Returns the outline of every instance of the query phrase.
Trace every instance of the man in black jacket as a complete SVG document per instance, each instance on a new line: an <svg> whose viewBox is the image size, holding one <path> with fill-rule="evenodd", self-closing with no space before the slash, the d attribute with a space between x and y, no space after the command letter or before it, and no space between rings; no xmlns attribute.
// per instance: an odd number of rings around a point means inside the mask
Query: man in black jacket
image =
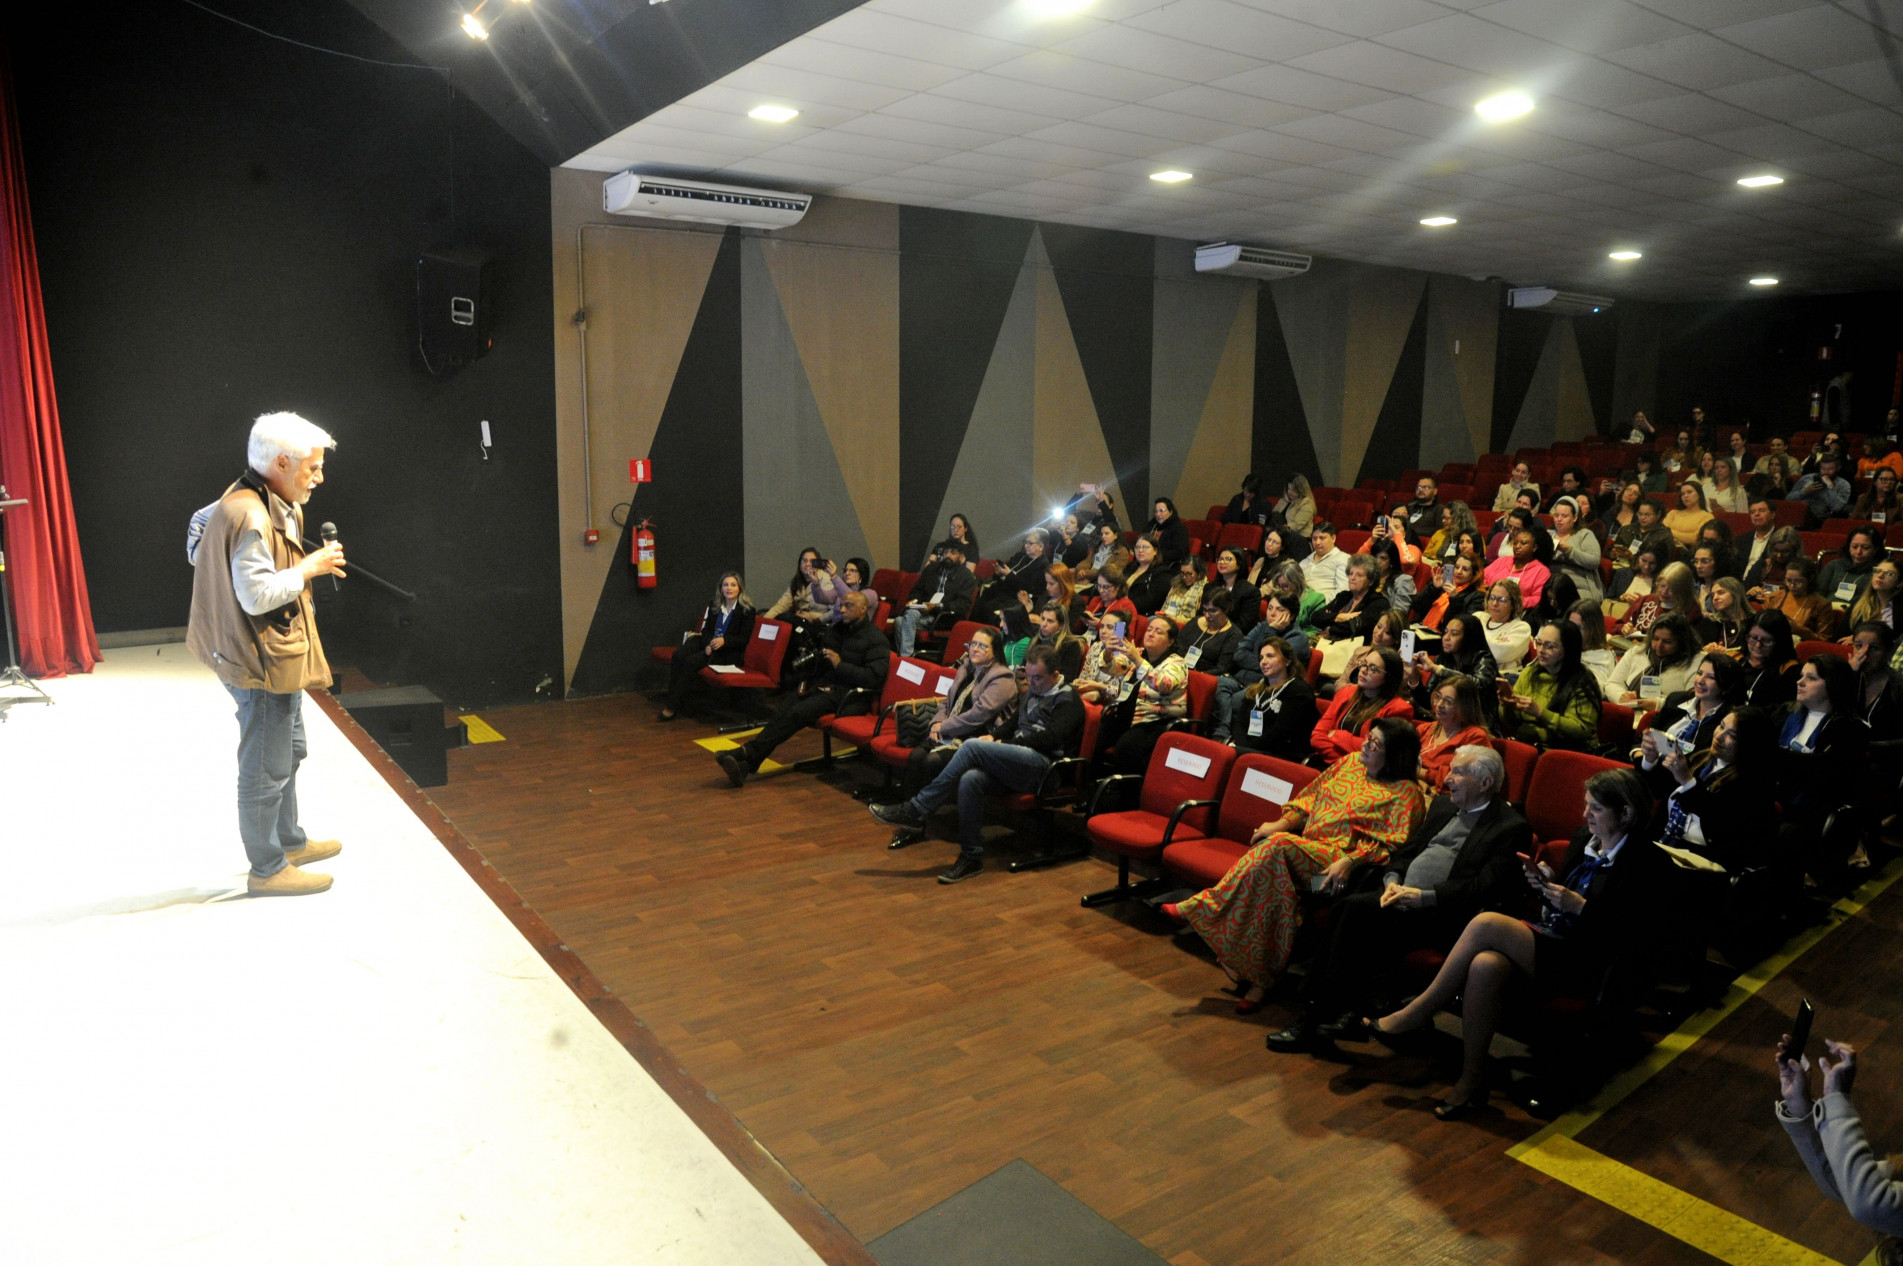
<svg viewBox="0 0 1903 1266"><path fill-rule="evenodd" d="M919 627L934 628L942 615L961 616L969 611L976 586L975 576L967 566L963 544L949 539L938 546L938 558L925 568L909 595L909 601L899 625L898 653L908 657L913 654Z"/></svg>
<svg viewBox="0 0 1903 1266"><path fill-rule="evenodd" d="M965 740L939 775L912 799L893 805L871 805L870 812L880 821L901 829L889 844L896 849L922 839L927 817L956 792L959 812L960 856L956 863L938 877L941 884L957 883L983 870L984 797L1009 791L1024 792L1038 789L1054 761L1077 753L1085 721L1085 708L1058 669L1055 648L1034 644L1027 653L1025 667L1026 693L1021 697L1016 722L1010 735L997 741L985 736Z"/></svg>
<svg viewBox="0 0 1903 1266"><path fill-rule="evenodd" d="M883 688L891 652L890 644L869 618L868 602L863 592L852 591L843 599L843 620L826 631L823 654L828 664L802 695L787 698L757 736L738 749L716 753L716 759L734 787L739 788L781 742L825 716L836 713L845 694L860 687L872 691L874 700Z"/></svg>
<svg viewBox="0 0 1903 1266"><path fill-rule="evenodd" d="M1436 798L1419 826L1385 866L1366 871L1367 879L1380 878L1380 888L1361 890L1336 903L1328 944L1312 965L1303 989L1304 1012L1294 1023L1267 1038L1269 1049L1286 1052L1312 1049L1318 1038L1359 1040L1359 1013L1365 1009L1368 991L1383 971L1404 953L1421 948L1449 950L1473 916L1523 896L1526 888L1517 854L1532 849L1531 826L1504 798L1504 763L1492 748L1475 745L1458 750L1445 782L1446 794Z"/></svg>

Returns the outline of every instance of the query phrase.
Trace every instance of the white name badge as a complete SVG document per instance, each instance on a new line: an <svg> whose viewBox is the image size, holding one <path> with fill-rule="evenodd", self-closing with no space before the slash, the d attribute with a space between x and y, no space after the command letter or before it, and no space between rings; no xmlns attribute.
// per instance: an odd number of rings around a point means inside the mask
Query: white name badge
<svg viewBox="0 0 1903 1266"><path fill-rule="evenodd" d="M759 631L759 635L763 641L771 642L777 640L780 632L780 625L772 622L762 622Z"/></svg>
<svg viewBox="0 0 1903 1266"><path fill-rule="evenodd" d="M1662 698L1660 687L1661 678L1657 676L1642 676L1640 680L1640 688L1638 693L1640 698L1650 700Z"/></svg>
<svg viewBox="0 0 1903 1266"><path fill-rule="evenodd" d="M1869 521L1878 524L1884 524L1887 520L1886 511L1873 511L1869 517Z"/></svg>
<svg viewBox="0 0 1903 1266"><path fill-rule="evenodd" d="M900 677L915 684L922 684L925 679L925 670L923 666L916 663L902 660L897 670Z"/></svg>
<svg viewBox="0 0 1903 1266"><path fill-rule="evenodd" d="M1290 782L1270 775L1263 771L1252 769L1245 773L1241 789L1244 793L1258 797L1278 805L1285 804L1292 798L1294 789Z"/></svg>
<svg viewBox="0 0 1903 1266"><path fill-rule="evenodd" d="M942 589L935 593L930 600L928 605L933 606L942 606L946 595Z"/></svg>
<svg viewBox="0 0 1903 1266"><path fill-rule="evenodd" d="M1265 715L1263 711L1251 709L1248 727L1248 736L1260 738L1264 733L1265 723Z"/></svg>
<svg viewBox="0 0 1903 1266"><path fill-rule="evenodd" d="M737 675L742 673L746 670L738 666L721 664L717 664L709 666L714 673L724 675Z"/></svg>
<svg viewBox="0 0 1903 1266"><path fill-rule="evenodd" d="M1198 665L1202 651L1202 646L1194 646L1184 656L1185 663L1189 668L1194 669Z"/></svg>
<svg viewBox="0 0 1903 1266"><path fill-rule="evenodd" d="M1847 579L1839 583L1836 592L1836 600L1846 602L1853 600L1856 592L1856 581Z"/></svg>
<svg viewBox="0 0 1903 1266"><path fill-rule="evenodd" d="M949 696L953 685L954 678L950 677L941 677L937 682L934 688L937 695L942 696Z"/></svg>
<svg viewBox="0 0 1903 1266"><path fill-rule="evenodd" d="M1196 778L1204 778L1210 769L1211 761L1209 757L1195 754L1181 748L1173 748L1166 758L1166 767L1178 770Z"/></svg>

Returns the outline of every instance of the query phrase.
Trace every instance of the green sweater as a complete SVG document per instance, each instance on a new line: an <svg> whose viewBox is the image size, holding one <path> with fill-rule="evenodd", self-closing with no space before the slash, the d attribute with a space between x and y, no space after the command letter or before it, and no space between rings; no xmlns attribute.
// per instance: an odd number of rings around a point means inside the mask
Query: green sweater
<svg viewBox="0 0 1903 1266"><path fill-rule="evenodd" d="M1510 706L1504 709L1503 720L1518 740L1544 748L1587 751L1596 745L1600 715L1600 696L1590 669L1582 669L1585 678L1573 691L1564 711L1557 714L1547 710L1557 690L1558 679L1534 662L1523 669L1516 680L1513 693L1533 699L1536 709L1530 714Z"/></svg>

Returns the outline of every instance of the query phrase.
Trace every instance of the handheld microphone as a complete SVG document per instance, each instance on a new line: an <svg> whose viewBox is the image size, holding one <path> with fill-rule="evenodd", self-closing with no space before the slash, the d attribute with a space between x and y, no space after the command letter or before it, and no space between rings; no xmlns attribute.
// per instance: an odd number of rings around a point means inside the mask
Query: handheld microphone
<svg viewBox="0 0 1903 1266"><path fill-rule="evenodd" d="M319 530L321 539L326 546L333 544L337 541L337 530L334 523L327 521L321 524ZM334 573L330 576L334 593L340 589L340 583L338 578Z"/></svg>

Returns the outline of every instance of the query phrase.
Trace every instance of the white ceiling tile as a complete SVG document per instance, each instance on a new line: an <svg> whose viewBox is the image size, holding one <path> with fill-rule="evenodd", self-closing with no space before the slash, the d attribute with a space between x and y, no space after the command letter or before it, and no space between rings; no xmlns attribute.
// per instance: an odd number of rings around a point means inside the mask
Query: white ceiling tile
<svg viewBox="0 0 1903 1266"><path fill-rule="evenodd" d="M1038 114L960 97L955 94L971 91L974 96L982 95L982 88L969 87L966 80L961 80L928 94L916 94L892 105L881 113L897 117L977 129L995 135L1012 135L1030 131L1062 118L1062 114Z"/></svg>
<svg viewBox="0 0 1903 1266"><path fill-rule="evenodd" d="M1627 68L1682 87L1699 91L1775 76L1780 73L1779 64L1707 33L1697 32L1677 38L1605 54L1608 59Z"/></svg>
<svg viewBox="0 0 1903 1266"><path fill-rule="evenodd" d="M1813 73L1835 86L1875 102L1893 106L1903 104L1903 92L1887 61L1879 58L1847 65L1817 68Z"/></svg>
<svg viewBox="0 0 1903 1266"><path fill-rule="evenodd" d="M1281 134L1364 153L1393 154L1412 149L1420 143L1418 137L1336 114L1319 116L1274 128Z"/></svg>
<svg viewBox="0 0 1903 1266"><path fill-rule="evenodd" d="M922 91L958 76L962 70L957 67L816 38L795 39L767 54L761 62L913 91Z"/></svg>
<svg viewBox="0 0 1903 1266"><path fill-rule="evenodd" d="M1104 25L1103 20L1087 13L1076 13L1053 20L1041 20L1029 7L1016 0L958 0L957 5L948 5L939 0L873 0L873 5L881 12L980 34L1026 46L1039 47L1062 41Z"/></svg>
<svg viewBox="0 0 1903 1266"><path fill-rule="evenodd" d="M1779 78L1755 81L1710 90L1709 96L1770 117L1794 120L1852 110L1864 103L1860 99L1822 82L1807 74L1791 74Z"/></svg>
<svg viewBox="0 0 1903 1266"><path fill-rule="evenodd" d="M855 173L859 175L882 175L893 174L911 165L905 161L854 153L814 149L801 143L783 146L750 157L745 161L797 167L803 165L831 173Z"/></svg>
<svg viewBox="0 0 1903 1266"><path fill-rule="evenodd" d="M1600 0L1584 5L1575 0L1500 0L1473 10L1473 16L1582 52L1601 53L1672 39L1688 33L1689 27L1624 0Z"/></svg>
<svg viewBox="0 0 1903 1266"><path fill-rule="evenodd" d="M1521 122L1522 129L1559 137L1573 142L1598 148L1618 149L1674 137L1676 133L1599 109L1581 106L1550 98L1547 106Z"/></svg>
<svg viewBox="0 0 1903 1266"><path fill-rule="evenodd" d="M1553 75L1550 93L1573 102L1629 114L1623 107L1633 103L1667 98L1680 94L1677 86L1598 59L1580 58L1566 63Z"/></svg>
<svg viewBox="0 0 1903 1266"><path fill-rule="evenodd" d="M1474 86L1478 77L1471 71L1400 50L1363 42L1287 60L1287 64L1299 69L1385 90L1394 94L1421 94L1463 86Z"/></svg>
<svg viewBox="0 0 1903 1266"><path fill-rule="evenodd" d="M1283 61L1350 42L1350 36L1224 0L1178 0L1132 20L1131 25L1186 41L1240 53L1266 61Z"/></svg>
<svg viewBox="0 0 1903 1266"><path fill-rule="evenodd" d="M1308 116L1316 111L1307 108L1210 86L1198 85L1161 95L1146 102L1146 106L1251 128L1267 128Z"/></svg>
<svg viewBox="0 0 1903 1266"><path fill-rule="evenodd" d="M1286 66L1272 65L1217 81L1216 87L1320 111L1342 110L1387 99L1391 94L1386 91L1315 74Z"/></svg>
<svg viewBox="0 0 1903 1266"><path fill-rule="evenodd" d="M1542 69L1573 56L1557 45L1463 13L1449 16L1376 37L1375 42L1490 75L1519 79L1537 75Z"/></svg>
<svg viewBox="0 0 1903 1266"><path fill-rule="evenodd" d="M978 148L1006 138L1001 134L944 124L923 119L903 117L888 113L871 113L858 116L832 130L837 133L859 133L891 139L956 148Z"/></svg>
<svg viewBox="0 0 1903 1266"><path fill-rule="evenodd" d="M1045 162L1076 169L1096 168L1125 160L1121 155L1107 155L1102 151L1023 137L1011 137L983 146L982 152L1001 154L1037 162Z"/></svg>
<svg viewBox="0 0 1903 1266"><path fill-rule="evenodd" d="M971 70L981 69L1022 54L1024 47L967 31L952 31L942 26L894 15L863 5L822 26L814 33L819 39Z"/></svg>
<svg viewBox="0 0 1903 1266"><path fill-rule="evenodd" d="M953 153L963 152L960 148L829 129L816 132L802 140L802 144L818 150L842 150L915 163L932 161Z"/></svg>
<svg viewBox="0 0 1903 1266"><path fill-rule="evenodd" d="M1367 37L1433 20L1449 13L1449 7L1427 0L1356 0L1352 3L1343 3L1339 0L1237 0L1252 8L1289 17L1315 25L1362 37Z"/></svg>
<svg viewBox="0 0 1903 1266"><path fill-rule="evenodd" d="M1234 135L1243 130L1236 125L1144 105L1121 105L1086 117L1079 121L1190 143L1203 143Z"/></svg>
<svg viewBox="0 0 1903 1266"><path fill-rule="evenodd" d="M1031 138L1132 157L1144 157L1159 154L1171 148L1172 143L1166 139L1076 122L1070 120L1025 134Z"/></svg>
<svg viewBox="0 0 1903 1266"><path fill-rule="evenodd" d="M1053 120L1078 117L1103 110L1118 102L1112 97L1084 95L997 73L1013 63L1005 63L991 71L963 77L935 88L930 95L965 103L982 113L973 116L974 125L1003 131L1002 122L981 122L983 110L997 110L1019 115L1023 121L1012 125L1012 131L1026 131L1038 126L1036 119Z"/></svg>
<svg viewBox="0 0 1903 1266"><path fill-rule="evenodd" d="M1199 84L1258 67L1264 61L1235 51L1187 42L1119 23L1058 45L1057 51L1098 63L1142 71L1165 67L1173 78Z"/></svg>
<svg viewBox="0 0 1903 1266"><path fill-rule="evenodd" d="M1877 32L1866 21L1833 4L1815 3L1801 10L1716 28L1718 36L1793 68L1810 69L1866 61L1873 51L1880 51Z"/></svg>
<svg viewBox="0 0 1903 1266"><path fill-rule="evenodd" d="M1689 94L1610 108L1616 113L1678 134L1707 136L1713 131L1749 126L1760 121L1760 117L1746 110L1717 101L1702 94Z"/></svg>
<svg viewBox="0 0 1903 1266"><path fill-rule="evenodd" d="M1680 137L1622 148L1621 153L1683 173L1707 172L1717 168L1735 164L1738 156L1733 152L1695 138Z"/></svg>
<svg viewBox="0 0 1903 1266"><path fill-rule="evenodd" d="M1802 129L1845 145L1861 147L1878 144L1903 142L1903 116L1895 110L1874 106L1844 112L1807 118L1801 122Z"/></svg>
<svg viewBox="0 0 1903 1266"><path fill-rule="evenodd" d="M1351 151L1274 131L1246 133L1214 142L1212 147L1283 163L1304 164L1320 164L1348 156Z"/></svg>
<svg viewBox="0 0 1903 1266"><path fill-rule="evenodd" d="M798 106L828 105L843 109L862 111L876 110L908 95L911 90L870 83L859 83L833 75L815 73L783 65L755 62L739 68L721 81L724 87L758 94L763 98Z"/></svg>
<svg viewBox="0 0 1903 1266"><path fill-rule="evenodd" d="M1602 151L1551 160L1550 165L1556 169L1592 177L1597 180L1608 181L1640 180L1663 174L1657 165L1619 153Z"/></svg>
<svg viewBox="0 0 1903 1266"><path fill-rule="evenodd" d="M993 67L989 73L1077 96L1135 103L1188 85L1185 79L1111 65L1056 50L1045 49Z"/></svg>
<svg viewBox="0 0 1903 1266"><path fill-rule="evenodd" d="M1471 123L1472 115L1411 97L1393 97L1386 100L1340 112L1343 117L1375 124L1420 137L1441 138L1454 133Z"/></svg>
<svg viewBox="0 0 1903 1266"><path fill-rule="evenodd" d="M700 90L682 101L650 117L665 122L672 122L673 113L680 110L694 110L706 115L721 116L738 126L754 129L764 128L782 132L834 126L856 116L860 111L803 99L786 98L728 86L724 81ZM800 119L789 124L769 124L748 118L748 112L756 106L768 101L795 107L801 111Z"/></svg>

